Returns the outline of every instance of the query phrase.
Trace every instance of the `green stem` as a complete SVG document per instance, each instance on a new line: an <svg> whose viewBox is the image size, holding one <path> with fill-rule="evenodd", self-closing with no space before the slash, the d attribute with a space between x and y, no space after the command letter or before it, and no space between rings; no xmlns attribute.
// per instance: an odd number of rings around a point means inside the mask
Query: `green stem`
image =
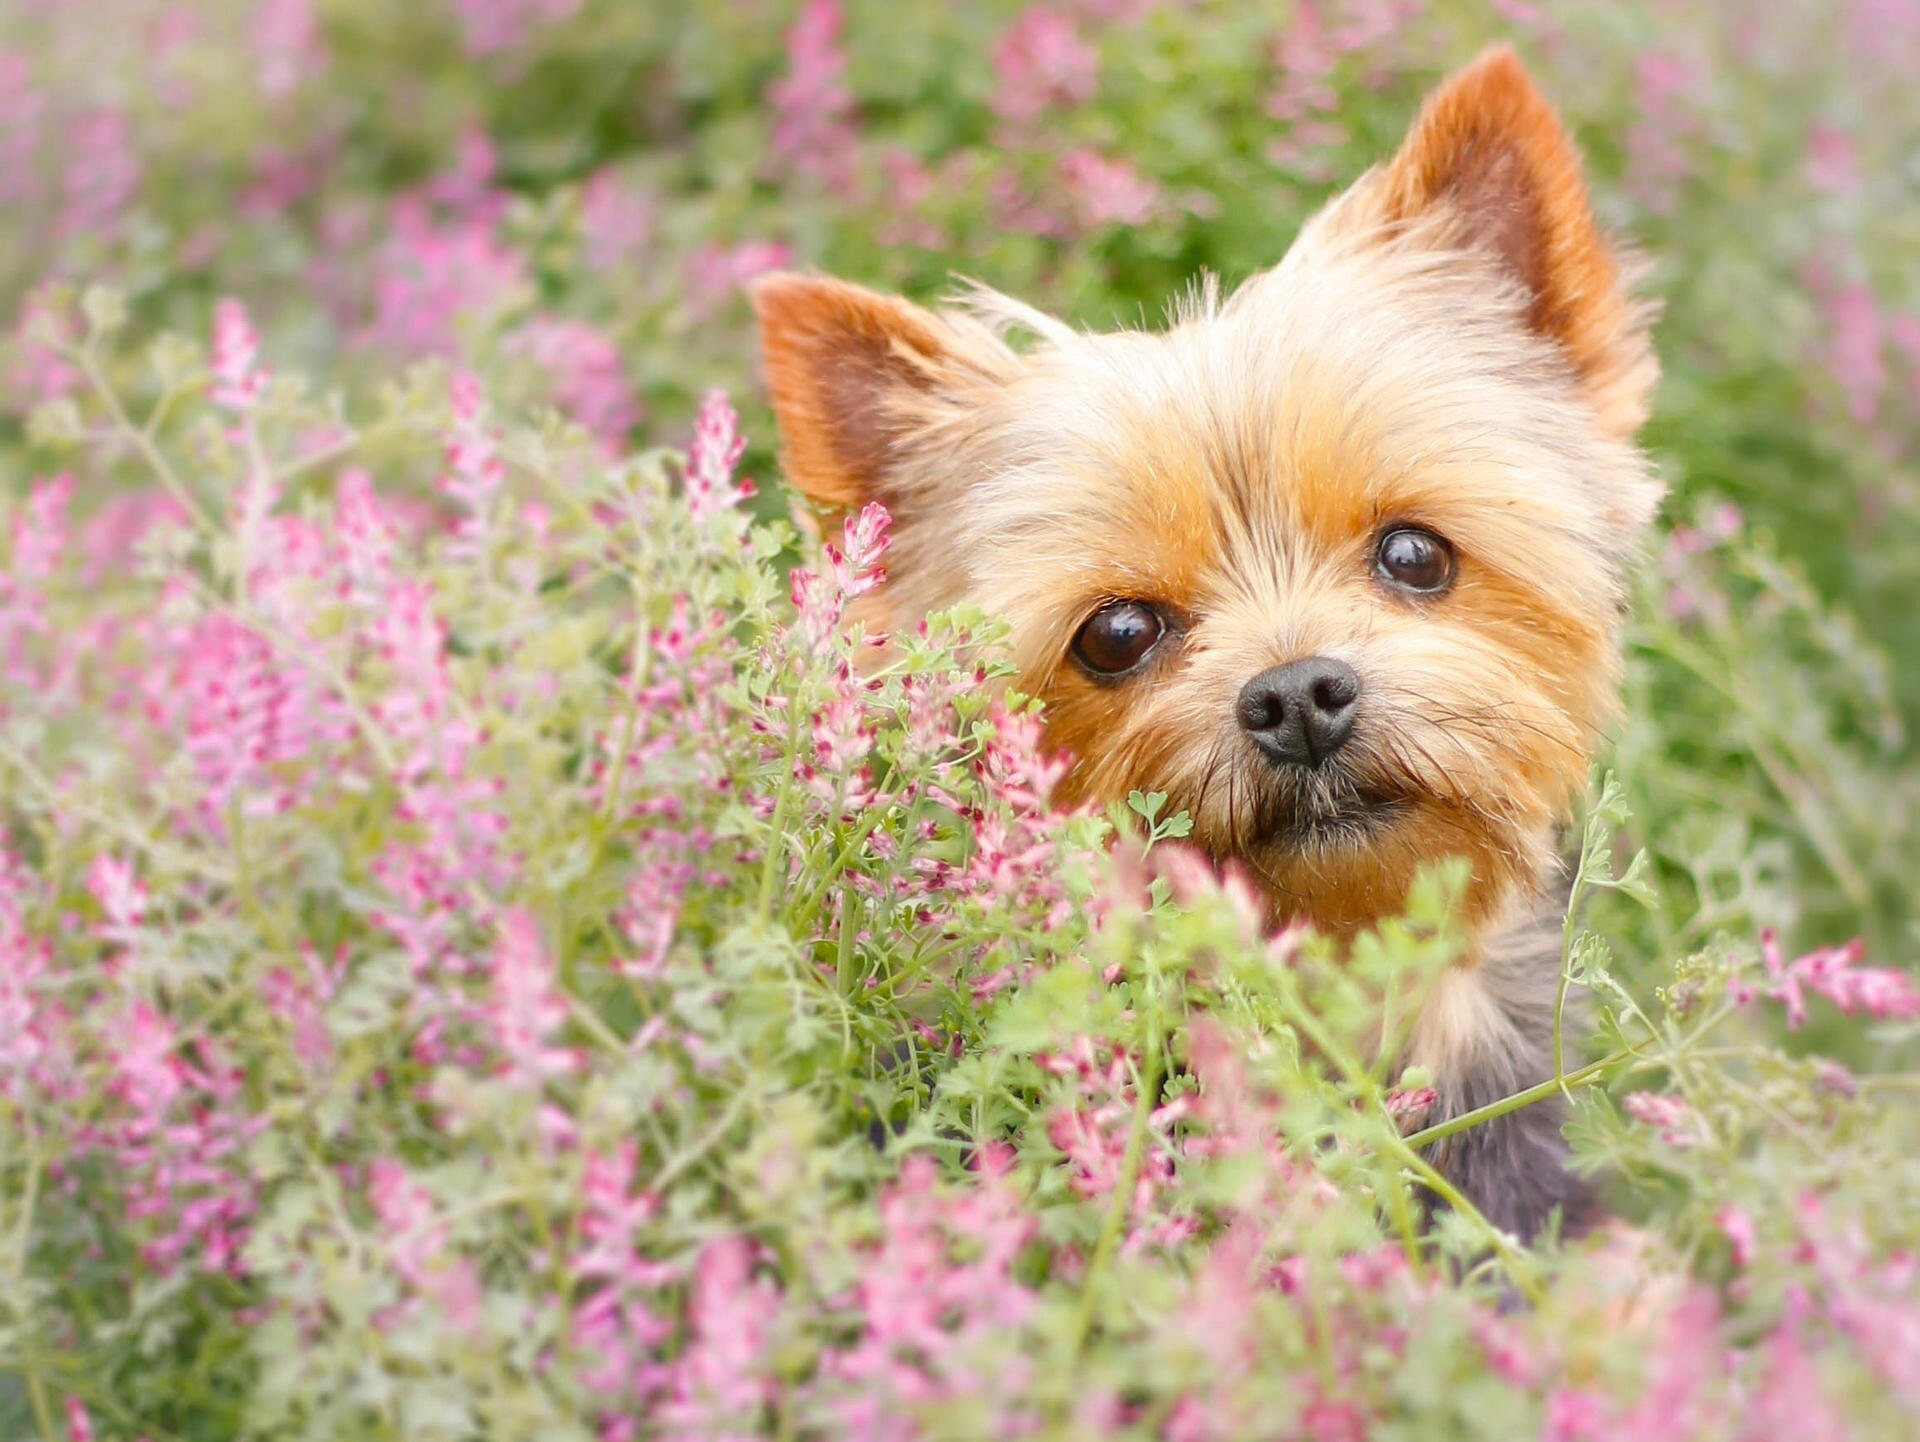
<svg viewBox="0 0 1920 1442"><path fill-rule="evenodd" d="M56 1430L43 1379L36 1367L26 1371L27 1387L38 1430L45 1442L60 1442L59 1434Z"/></svg>
<svg viewBox="0 0 1920 1442"><path fill-rule="evenodd" d="M132 442L157 477L204 533L214 529L211 518L172 466L145 428L134 425L99 366L90 344L72 352L114 423Z"/></svg>
<svg viewBox="0 0 1920 1442"><path fill-rule="evenodd" d="M1417 1174L1425 1185L1458 1214L1475 1223L1487 1236L1491 1249L1501 1259L1514 1283L1537 1305L1544 1299L1544 1290L1533 1262L1505 1233L1495 1226L1429 1162L1411 1149L1407 1142L1396 1137L1388 1140L1388 1149L1396 1154L1401 1163Z"/></svg>
<svg viewBox="0 0 1920 1442"><path fill-rule="evenodd" d="M1600 1080L1605 1072L1637 1054L1629 1050L1620 1050L1564 1076L1558 1075L1500 1100L1461 1114L1412 1134L1404 1139L1409 1147L1419 1149L1458 1133L1483 1124L1576 1087L1589 1085Z"/></svg>
<svg viewBox="0 0 1920 1442"><path fill-rule="evenodd" d="M1571 1092L1564 1064L1564 1015L1570 983L1571 955L1580 905L1587 887L1585 871L1586 849L1583 842L1581 863L1570 892L1564 919L1559 971L1553 1012L1552 1049L1554 1084L1571 1101Z"/></svg>

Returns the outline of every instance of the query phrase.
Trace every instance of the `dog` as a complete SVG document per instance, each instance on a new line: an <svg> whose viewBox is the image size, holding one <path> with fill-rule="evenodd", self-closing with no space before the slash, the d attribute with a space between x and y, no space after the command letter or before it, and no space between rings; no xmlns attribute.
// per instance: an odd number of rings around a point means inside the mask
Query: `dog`
<svg viewBox="0 0 1920 1442"><path fill-rule="evenodd" d="M1663 492L1634 441L1657 377L1648 306L1632 296L1630 263L1598 230L1576 149L1518 58L1497 47L1432 93L1397 151L1310 218L1280 262L1225 297L1208 281L1177 305L1164 332L1088 333L984 288L937 312L826 277L777 273L754 287L764 366L791 481L822 510L885 503L895 537L878 615L895 627L964 600L1009 619L1022 689L1042 697L1048 741L1074 758L1060 794L1069 803L1158 790L1192 817L1192 842L1255 879L1277 921L1300 918L1341 939L1399 913L1418 868L1445 856L1467 859L1466 951L1425 1000L1404 1058L1432 1074L1438 1122L1548 1079L1559 960L1556 841L1616 707L1628 573ZM1551 1100L1453 1135L1433 1151L1438 1167L1496 1226L1529 1240L1558 1212L1570 1227L1587 1207L1586 1187L1567 1170L1561 1105Z"/></svg>

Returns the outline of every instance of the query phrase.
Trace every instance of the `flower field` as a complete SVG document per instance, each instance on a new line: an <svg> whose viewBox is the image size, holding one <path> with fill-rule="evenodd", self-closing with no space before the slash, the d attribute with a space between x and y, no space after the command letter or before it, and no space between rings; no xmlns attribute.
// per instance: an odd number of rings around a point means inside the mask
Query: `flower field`
<svg viewBox="0 0 1920 1442"><path fill-rule="evenodd" d="M1920 615L1919 5L1910 0L1488 0L803 0L87 0L0 0L0 1410L0 1438L1083 1438L1670 1442L1912 1437L1920 1426L1920 986L1915 986ZM1628 708L1568 849L1568 1134L1618 1222L1524 1248L1445 1195L1423 1081L1377 1064L1383 1007L1453 959L1459 872L1437 867L1399 921L1342 957L1306 931L1265 932L1248 892L1181 847L1187 821L1151 794L1102 814L1048 806L1062 770L985 614L942 613L885 652L845 612L885 578L889 518L876 506L821 530L781 485L742 286L770 268L808 265L928 300L970 275L1090 325L1145 324L1200 270L1234 282L1275 261L1313 207L1390 148L1434 79L1496 37L1518 45L1585 145L1602 216L1642 248L1666 376L1645 439L1673 491L1628 632Z"/></svg>

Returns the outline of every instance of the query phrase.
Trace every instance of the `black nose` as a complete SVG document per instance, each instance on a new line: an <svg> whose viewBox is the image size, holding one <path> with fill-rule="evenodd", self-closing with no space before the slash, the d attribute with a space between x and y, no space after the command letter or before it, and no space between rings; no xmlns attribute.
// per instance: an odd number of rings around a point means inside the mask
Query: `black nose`
<svg viewBox="0 0 1920 1442"><path fill-rule="evenodd" d="M1293 661L1258 674L1243 687L1236 705L1236 717L1257 746L1271 761L1314 768L1340 749L1352 734L1360 685L1359 677L1348 664L1328 657L1313 657Z"/></svg>

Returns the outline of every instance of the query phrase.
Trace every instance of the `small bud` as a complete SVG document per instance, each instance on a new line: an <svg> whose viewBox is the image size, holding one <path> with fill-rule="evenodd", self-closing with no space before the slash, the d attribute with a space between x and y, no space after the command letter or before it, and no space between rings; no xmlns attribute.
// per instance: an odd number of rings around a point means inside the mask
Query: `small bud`
<svg viewBox="0 0 1920 1442"><path fill-rule="evenodd" d="M81 309L89 324L91 337L104 337L119 329L127 319L127 307L125 298L121 292L111 287L96 284L86 288L81 298Z"/></svg>
<svg viewBox="0 0 1920 1442"><path fill-rule="evenodd" d="M37 447L63 448L79 444L85 438L85 426L77 403L71 397L60 397L35 407L29 415L27 429L30 442Z"/></svg>

